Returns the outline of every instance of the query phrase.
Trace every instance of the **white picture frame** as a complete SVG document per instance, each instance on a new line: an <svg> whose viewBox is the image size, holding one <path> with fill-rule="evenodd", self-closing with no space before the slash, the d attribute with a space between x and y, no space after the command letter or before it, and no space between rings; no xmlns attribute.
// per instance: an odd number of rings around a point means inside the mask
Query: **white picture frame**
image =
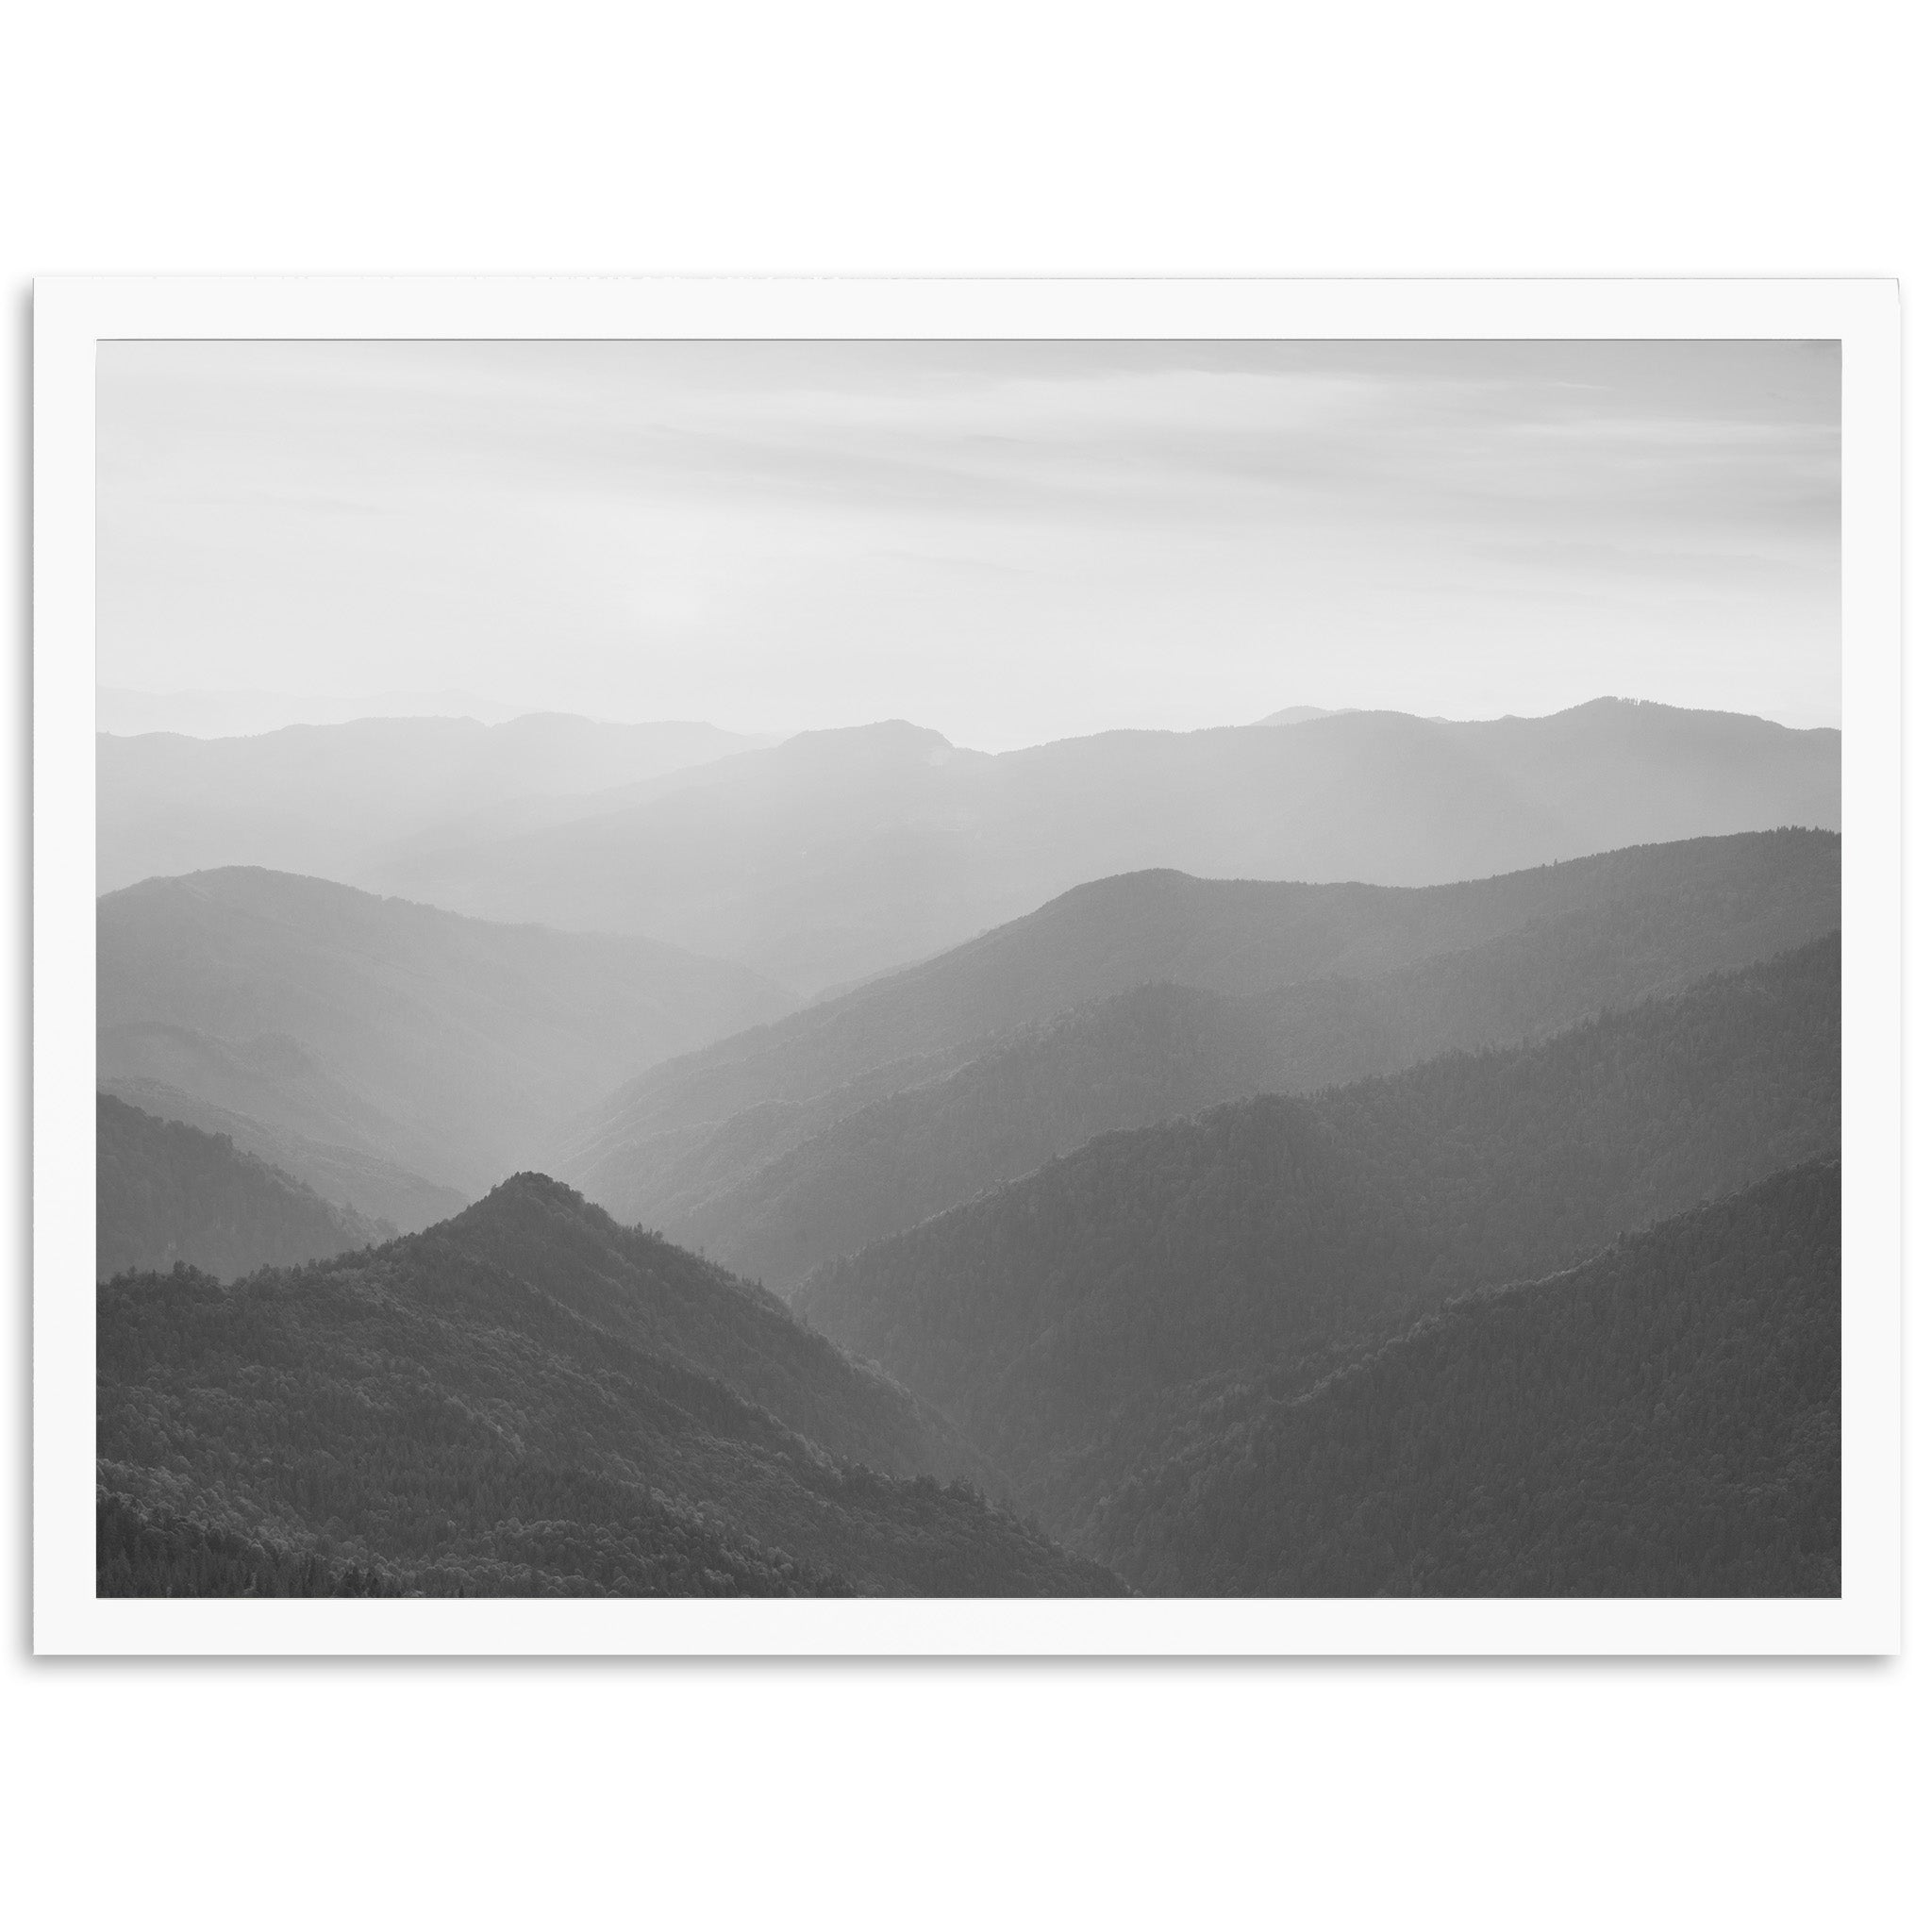
<svg viewBox="0 0 1932 1932"><path fill-rule="evenodd" d="M34 1648L40 1655L1855 1656L1895 1652L1901 1637L1900 318L1896 285L1883 280L941 280L58 277L34 291ZM118 339L825 338L1836 338L1843 345L1843 1593L1836 1600L103 1600L93 1595L94 362L100 341Z"/></svg>

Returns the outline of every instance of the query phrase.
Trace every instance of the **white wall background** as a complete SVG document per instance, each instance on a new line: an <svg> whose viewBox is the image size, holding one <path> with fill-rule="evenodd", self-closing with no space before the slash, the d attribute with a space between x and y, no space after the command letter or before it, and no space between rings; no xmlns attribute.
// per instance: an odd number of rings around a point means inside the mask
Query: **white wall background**
<svg viewBox="0 0 1932 1932"><path fill-rule="evenodd" d="M1520 4L1323 6L38 6L10 21L0 96L0 204L9 346L4 563L16 642L4 705L15 1024L0 1034L0 1081L24 1095L28 276L49 271L1889 274L1906 278L1909 474L1925 425L1910 372L1932 261L1922 203L1929 146L1907 9L1857 0L1831 8L1639 0L1612 11ZM9 1911L24 1924L574 1923L1196 1924L1295 1918L1311 1924L1880 1925L1923 1912L1932 1697L1909 1544L1907 1657L1859 1666L678 1667L49 1666L25 1657L25 1296L15 1293L7 1347L0 1715ZM25 1108L0 1115L9 1257L25 1288ZM1908 1428L1907 1507L1926 1494L1924 1432ZM1924 1322L1908 1335L1907 1396L1927 1387Z"/></svg>

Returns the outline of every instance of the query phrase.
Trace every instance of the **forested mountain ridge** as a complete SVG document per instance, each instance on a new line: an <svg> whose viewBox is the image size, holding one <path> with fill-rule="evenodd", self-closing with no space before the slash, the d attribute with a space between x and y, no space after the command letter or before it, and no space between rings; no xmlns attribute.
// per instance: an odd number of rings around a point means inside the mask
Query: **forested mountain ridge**
<svg viewBox="0 0 1932 1932"><path fill-rule="evenodd" d="M1103 1137L1023 1179L816 1272L793 1297L798 1312L936 1405L1008 1474L1021 1499L1068 1537L1142 1457L1164 1453L1148 1418L1213 1376L1251 1377L1374 1339L1467 1289L1543 1274L1581 1259L1623 1232L1839 1147L1840 946L1836 935L1796 952L1516 1049L1447 1056L1404 1073L1304 1097L1262 1096L1186 1120ZM1160 1427L1187 1428L1193 1393Z"/></svg>
<svg viewBox="0 0 1932 1932"><path fill-rule="evenodd" d="M1840 1181L1836 1161L1786 1170L1747 1190L1621 1239L1605 1253L1551 1279L1466 1295L1292 1399L1269 1401L1234 1430L1129 1481L1101 1509L1095 1543L1139 1588L1181 1595L1837 1595L1840 1585Z"/></svg>
<svg viewBox="0 0 1932 1932"><path fill-rule="evenodd" d="M99 1093L96 1112L97 1279L134 1270L168 1270L179 1262L226 1279L262 1267L304 1262L391 1239L396 1230L322 1198L300 1181L236 1146L229 1138L158 1118L106 1093Z"/></svg>
<svg viewBox="0 0 1932 1932"><path fill-rule="evenodd" d="M1837 929L1841 911L1837 835L1782 831L1739 841L1727 854L1733 864L1686 866L1673 876L1605 887L1594 902L1575 900L1495 937L1430 954L1376 974L1314 976L1257 998L1273 1025L1282 1060L1275 1083L1284 1091L1301 1091L1390 1072L1441 1052L1508 1044L1553 1032L1598 1012L1684 988L1702 976L1766 960Z"/></svg>
<svg viewBox="0 0 1932 1932"><path fill-rule="evenodd" d="M1281 1059L1272 1025L1247 1004L1189 987L1145 986L1002 1038L959 1069L846 1112L713 1192L663 1203L666 1231L784 1292L820 1265L977 1196L1105 1132L1190 1112L1274 1085Z"/></svg>
<svg viewBox="0 0 1932 1932"><path fill-rule="evenodd" d="M226 1289L196 1273L124 1277L100 1288L97 1305L101 1588L604 1594L754 1591L971 1594L1117 1592L1119 1582L984 1504L974 1487L936 1479L947 1464L979 1466L902 1391L802 1328L774 1298L659 1241L618 1226L559 1184L525 1174L442 1226L332 1262L258 1274ZM909 1472L896 1474L858 1461L854 1450Z"/></svg>
<svg viewBox="0 0 1932 1932"><path fill-rule="evenodd" d="M162 1120L182 1122L206 1133L226 1135L240 1150L253 1154L308 1186L324 1198L369 1219L392 1224L394 1233L411 1233L461 1210L468 1197L458 1190L435 1184L380 1157L335 1142L318 1141L290 1128L272 1125L153 1077L108 1077L100 1078L97 1089Z"/></svg>
<svg viewBox="0 0 1932 1932"><path fill-rule="evenodd" d="M97 1051L101 1077L157 1080L275 1127L367 1153L472 1196L525 1163L553 1131L616 1077L787 1009L790 998L755 975L645 941L500 926L313 879L245 868L142 882L97 901Z"/></svg>
<svg viewBox="0 0 1932 1932"><path fill-rule="evenodd" d="M1389 1071L1448 1049L1512 1043L1719 969L1749 963L1836 929L1840 900L1838 835L1788 830L1626 851L1458 886L1418 890L1208 881L1164 873L1099 881L941 958L647 1073L592 1112L558 1166L596 1199L782 1287L833 1256L961 1202L1093 1137L1264 1091L1292 1091Z"/></svg>
<svg viewBox="0 0 1932 1932"><path fill-rule="evenodd" d="M658 780L652 797L602 816L400 858L356 882L485 917L539 920L563 928L638 931L750 966L809 993L930 955L1041 905L1082 881L1160 867L1218 878L1354 879L1416 886L1479 877L1633 845L1795 824L1836 827L1840 797L1839 734L1791 731L1760 719L1605 699L1545 718L1455 723L1378 711L1195 732L1118 731L986 757L904 721L812 734Z"/></svg>
<svg viewBox="0 0 1932 1932"><path fill-rule="evenodd" d="M452 1220L417 1237L417 1253L453 1257L461 1266L505 1270L588 1323L722 1382L741 1397L843 1460L865 1463L887 1474L964 1476L991 1484L994 1473L952 1429L900 1389L798 1322L779 1298L654 1234L623 1226L564 1184L527 1173L512 1177Z"/></svg>

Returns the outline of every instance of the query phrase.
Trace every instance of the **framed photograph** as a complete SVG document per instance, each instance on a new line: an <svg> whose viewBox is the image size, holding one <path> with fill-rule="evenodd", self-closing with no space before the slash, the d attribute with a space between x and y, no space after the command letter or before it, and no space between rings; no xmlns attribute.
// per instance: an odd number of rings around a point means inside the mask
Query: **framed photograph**
<svg viewBox="0 0 1932 1932"><path fill-rule="evenodd" d="M34 1647L62 1654L1851 1655L1894 1651L1900 1621L1899 308L1890 281L43 280L35 291Z"/></svg>

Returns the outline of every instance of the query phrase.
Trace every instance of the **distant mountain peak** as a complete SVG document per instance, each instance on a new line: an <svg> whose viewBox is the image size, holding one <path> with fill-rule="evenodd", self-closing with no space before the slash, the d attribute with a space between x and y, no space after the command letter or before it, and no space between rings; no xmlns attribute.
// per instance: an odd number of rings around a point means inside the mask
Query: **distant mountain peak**
<svg viewBox="0 0 1932 1932"><path fill-rule="evenodd" d="M1757 713L1724 709L1692 704L1679 705L1648 698L1606 694L1544 714L1519 718L1512 715L1508 722L1519 724L1594 724L1611 720L1639 723L1648 726L1718 728L1733 733L1795 733L1821 727L1794 727Z"/></svg>
<svg viewBox="0 0 1932 1932"><path fill-rule="evenodd" d="M1325 718L1348 714L1354 708L1330 708L1305 705L1289 707L1256 721L1258 726L1269 727L1292 725Z"/></svg>
<svg viewBox="0 0 1932 1932"><path fill-rule="evenodd" d="M816 757L824 752L846 758L855 752L892 758L926 757L933 753L951 755L957 749L940 731L919 726L902 718L868 724L799 732L776 748L783 755Z"/></svg>

